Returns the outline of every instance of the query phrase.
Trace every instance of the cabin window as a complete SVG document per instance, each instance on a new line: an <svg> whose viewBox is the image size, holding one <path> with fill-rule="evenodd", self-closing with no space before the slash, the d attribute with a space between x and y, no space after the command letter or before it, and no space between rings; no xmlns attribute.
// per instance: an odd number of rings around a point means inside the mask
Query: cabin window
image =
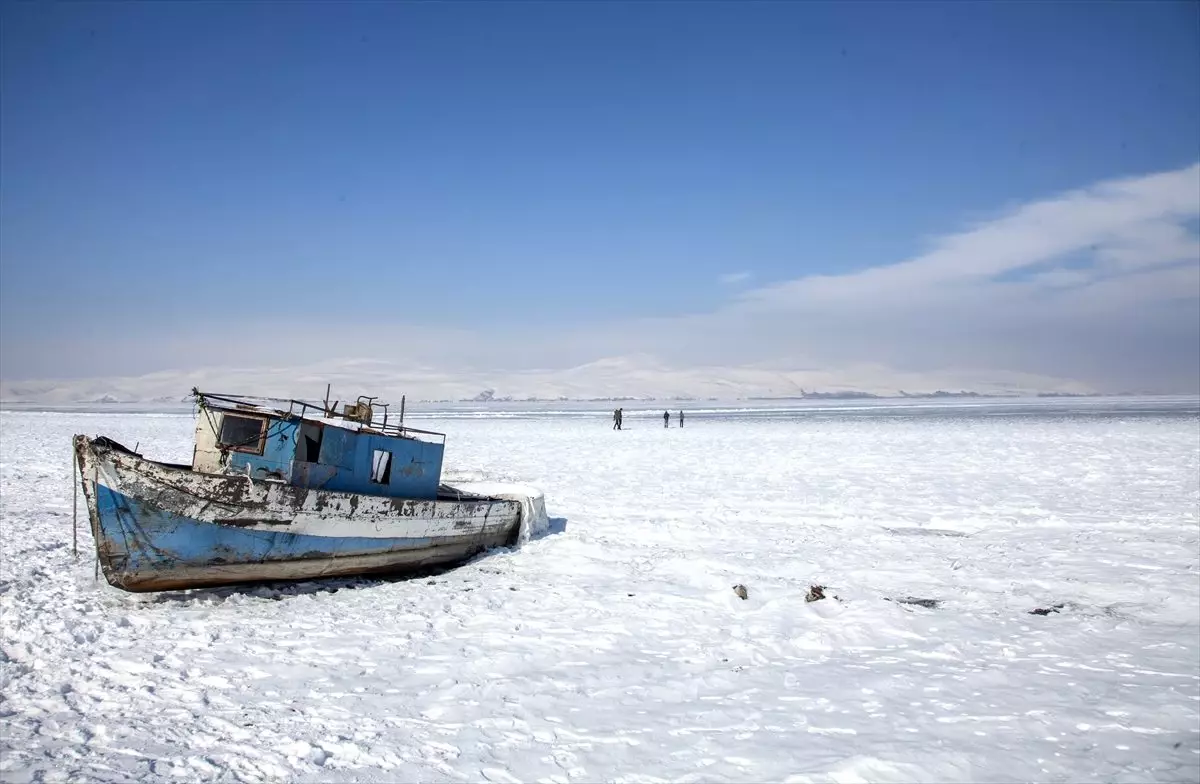
<svg viewBox="0 0 1200 784"><path fill-rule="evenodd" d="M267 423L266 419L239 416L227 414L223 416L219 436L220 446L228 450L258 454L262 454L264 447L264 434Z"/></svg>
<svg viewBox="0 0 1200 784"><path fill-rule="evenodd" d="M383 450L373 450L371 482L383 484L390 484L391 452Z"/></svg>

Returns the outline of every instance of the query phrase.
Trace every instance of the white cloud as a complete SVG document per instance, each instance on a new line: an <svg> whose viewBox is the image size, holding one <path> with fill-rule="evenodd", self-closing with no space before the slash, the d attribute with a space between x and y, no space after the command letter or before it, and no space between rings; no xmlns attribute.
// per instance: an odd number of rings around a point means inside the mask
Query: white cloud
<svg viewBox="0 0 1200 784"><path fill-rule="evenodd" d="M755 308L805 308L821 304L870 303L892 308L914 296L921 302L962 295L964 283L986 293L998 276L1065 259L1068 255L1082 253L1090 256L1091 281L1107 274L1181 262L1200 265L1200 241L1184 227L1184 222L1200 215L1200 163L1177 171L1105 183L1021 206L992 220L938 240L930 251L912 259L838 276L810 276L744 293L741 301Z"/></svg>
<svg viewBox="0 0 1200 784"><path fill-rule="evenodd" d="M752 278L752 273L748 271L739 271L741 272L728 273L721 275L718 280L723 285L735 285L746 282Z"/></svg>
<svg viewBox="0 0 1200 784"><path fill-rule="evenodd" d="M1200 168L1199 164L1174 171L1103 183L1020 206L932 243L930 249L916 257L847 274L808 276L742 292L727 308L688 320L680 331L714 351L718 346L746 358L790 357L802 364L877 362L908 370L944 367L987 368L1071 376L1103 387L1193 389L1200 385L1200 245L1193 226L1200 213Z"/></svg>
<svg viewBox="0 0 1200 784"><path fill-rule="evenodd" d="M588 383L620 395L612 378L576 373L568 384L549 371L583 365L602 357L653 355L659 362L640 361L622 371L631 386L654 387L653 378L677 395L684 380L700 388L734 388L746 368L809 373L795 377L818 386L935 387L954 382L1037 378L1042 385L1071 384L1107 390L1148 389L1191 392L1200 389L1200 243L1194 225L1200 214L1200 163L1177 170L1106 182L1027 203L934 241L918 256L839 275L815 275L739 291L722 308L694 315L579 325L572 328L440 329L392 323L341 326L338 331L292 324L240 325L221 335L208 328L200 337L175 334L76 336L60 345L41 343L20 346L29 356L68 357L72 363L104 362L89 374L121 375L150 369L237 365L245 367L309 365L314 357L366 356L386 361L398 374L471 387L493 377L531 394L563 388L586 396ZM751 279L742 271L721 277L731 285ZM287 335L269 344L249 335ZM756 376L749 388L777 385ZM536 297L521 307L537 308ZM5 365L13 361L6 345Z"/></svg>

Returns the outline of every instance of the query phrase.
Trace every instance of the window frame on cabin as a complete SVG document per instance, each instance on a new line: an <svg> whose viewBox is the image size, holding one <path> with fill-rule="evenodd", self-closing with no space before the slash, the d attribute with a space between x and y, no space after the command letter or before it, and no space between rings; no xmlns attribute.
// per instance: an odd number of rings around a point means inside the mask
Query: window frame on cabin
<svg viewBox="0 0 1200 784"><path fill-rule="evenodd" d="M230 413L225 413L222 417L221 424L216 435L217 446L223 450L256 455L261 455L265 452L266 435L270 420L264 417ZM224 434L226 423L231 417L239 420L255 421L259 422L259 432L257 440L253 445L247 442L231 443L224 440Z"/></svg>
<svg viewBox="0 0 1200 784"><path fill-rule="evenodd" d="M369 481L373 484L377 484L385 486L390 486L390 474L394 455L391 450L381 449L375 448L372 452L372 467L370 472ZM377 462L381 454L385 457L382 466L382 478L377 478L380 473L380 467Z"/></svg>

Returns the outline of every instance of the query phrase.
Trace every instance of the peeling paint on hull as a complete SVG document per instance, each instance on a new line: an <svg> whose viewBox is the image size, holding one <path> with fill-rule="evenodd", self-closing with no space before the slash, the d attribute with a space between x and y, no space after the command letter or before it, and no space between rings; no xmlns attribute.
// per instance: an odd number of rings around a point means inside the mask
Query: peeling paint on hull
<svg viewBox="0 0 1200 784"><path fill-rule="evenodd" d="M168 590L268 580L295 580L413 570L459 561L484 550L510 542L520 526L521 504L515 501L477 498L466 500L411 500L312 490L238 476L203 474L181 467L168 466L77 436L74 444L101 569L110 585L134 592Z"/></svg>

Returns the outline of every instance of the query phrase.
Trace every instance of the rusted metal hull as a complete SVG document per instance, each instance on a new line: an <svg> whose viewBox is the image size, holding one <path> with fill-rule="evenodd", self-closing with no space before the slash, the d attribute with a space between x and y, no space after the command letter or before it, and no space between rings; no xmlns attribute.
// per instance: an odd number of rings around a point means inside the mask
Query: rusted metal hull
<svg viewBox="0 0 1200 784"><path fill-rule="evenodd" d="M459 561L486 549L514 542L521 522L522 506L518 501L484 498L460 500L414 500L315 490L235 475L198 473L185 466L174 466L147 460L106 440L75 436L74 448L101 568L109 584L133 592L172 590L268 580L299 580L326 577L400 572Z"/></svg>

